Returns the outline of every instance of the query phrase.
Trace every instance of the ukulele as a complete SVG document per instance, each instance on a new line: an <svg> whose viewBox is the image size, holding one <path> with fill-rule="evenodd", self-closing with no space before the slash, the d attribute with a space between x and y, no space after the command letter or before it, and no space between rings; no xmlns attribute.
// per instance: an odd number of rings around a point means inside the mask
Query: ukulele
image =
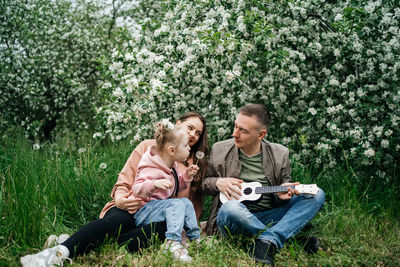
<svg viewBox="0 0 400 267"><path fill-rule="evenodd" d="M242 194L238 200L239 202L246 201L256 201L260 199L263 194L276 193L283 192L287 192L288 188L296 189L302 194L316 195L318 193L319 189L316 184L302 184L294 186L262 186L262 184L258 182L254 182L248 183L243 182L240 189ZM230 200L226 197L221 191L219 197L222 204Z"/></svg>

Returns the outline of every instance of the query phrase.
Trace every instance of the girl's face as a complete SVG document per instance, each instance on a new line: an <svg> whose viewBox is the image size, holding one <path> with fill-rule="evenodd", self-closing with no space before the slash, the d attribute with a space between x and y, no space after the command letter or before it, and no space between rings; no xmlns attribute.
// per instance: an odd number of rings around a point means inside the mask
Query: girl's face
<svg viewBox="0 0 400 267"><path fill-rule="evenodd" d="M181 130L177 135L177 140L179 140L179 141L174 147L174 156L173 156L175 161L183 162L188 158L190 150L190 147L188 143L188 136L184 130Z"/></svg>
<svg viewBox="0 0 400 267"><path fill-rule="evenodd" d="M188 145L191 147L195 145L198 141L203 131L203 124L201 120L197 117L193 116L188 118L184 121L182 121L178 120L176 124L181 126L187 132L188 136Z"/></svg>

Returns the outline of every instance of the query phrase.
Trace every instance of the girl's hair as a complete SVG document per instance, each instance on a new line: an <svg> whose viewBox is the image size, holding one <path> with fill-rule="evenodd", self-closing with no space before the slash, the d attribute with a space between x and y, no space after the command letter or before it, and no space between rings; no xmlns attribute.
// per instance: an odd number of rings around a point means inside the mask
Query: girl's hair
<svg viewBox="0 0 400 267"><path fill-rule="evenodd" d="M205 176L208 165L208 158L209 152L208 137L206 119L199 113L195 111L191 112L187 112L177 119L183 122L190 118L194 117L199 118L203 125L203 129L201 134L196 144L191 148L189 158L192 158L194 163L197 161L196 154L199 151L204 152L205 156L201 159L199 159L197 165L199 166L199 170L192 182L191 187L191 192L196 193L202 182Z"/></svg>
<svg viewBox="0 0 400 267"><path fill-rule="evenodd" d="M156 138L156 143L159 150L163 150L164 149L166 144L169 143L173 143L171 144L176 145L178 142L177 133L183 129L179 126L175 125L172 124L168 121L168 124L164 121L164 120L157 123L154 135L155 140ZM172 127L168 125L170 124L173 126Z"/></svg>

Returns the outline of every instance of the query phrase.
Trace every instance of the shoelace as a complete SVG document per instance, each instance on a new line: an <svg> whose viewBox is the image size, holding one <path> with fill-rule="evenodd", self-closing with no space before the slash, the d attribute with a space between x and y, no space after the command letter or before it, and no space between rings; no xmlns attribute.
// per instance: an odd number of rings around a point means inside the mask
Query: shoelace
<svg viewBox="0 0 400 267"><path fill-rule="evenodd" d="M72 260L71 259L67 257L68 258L64 258L60 255L56 255L52 257L49 263L52 264L59 266L63 266L63 261L65 260L69 261L70 264L72 264Z"/></svg>

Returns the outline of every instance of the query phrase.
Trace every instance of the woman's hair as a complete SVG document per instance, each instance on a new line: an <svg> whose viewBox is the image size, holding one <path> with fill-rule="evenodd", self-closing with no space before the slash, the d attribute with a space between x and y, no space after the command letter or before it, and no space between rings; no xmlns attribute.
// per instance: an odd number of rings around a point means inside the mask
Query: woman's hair
<svg viewBox="0 0 400 267"><path fill-rule="evenodd" d="M182 127L173 124L166 120L164 120L157 123L154 135L155 140L156 138L156 143L159 150L163 150L164 149L166 144L171 143L175 146L178 142L177 133L182 130Z"/></svg>
<svg viewBox="0 0 400 267"><path fill-rule="evenodd" d="M190 118L194 117L199 118L203 125L203 129L201 134L196 144L191 148L189 158L192 158L194 163L197 161L196 154L199 151L204 152L205 156L201 159L199 159L197 165L199 166L199 170L192 182L191 191L193 192L197 191L201 184L205 176L208 165L209 146L208 141L208 136L206 120L200 113L194 111L192 112L187 112L177 119L182 122L183 122Z"/></svg>

